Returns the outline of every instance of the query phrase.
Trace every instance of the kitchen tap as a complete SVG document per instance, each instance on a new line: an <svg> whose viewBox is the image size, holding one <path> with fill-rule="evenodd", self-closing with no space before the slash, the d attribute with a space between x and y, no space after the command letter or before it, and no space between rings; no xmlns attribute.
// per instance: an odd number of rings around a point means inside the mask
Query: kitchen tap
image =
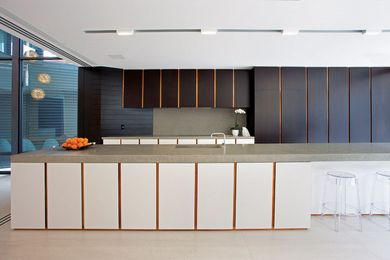
<svg viewBox="0 0 390 260"><path fill-rule="evenodd" d="M226 135L223 133L212 133L211 136L212 139L214 136L223 136L224 140L223 141L223 145L227 144L226 143Z"/></svg>

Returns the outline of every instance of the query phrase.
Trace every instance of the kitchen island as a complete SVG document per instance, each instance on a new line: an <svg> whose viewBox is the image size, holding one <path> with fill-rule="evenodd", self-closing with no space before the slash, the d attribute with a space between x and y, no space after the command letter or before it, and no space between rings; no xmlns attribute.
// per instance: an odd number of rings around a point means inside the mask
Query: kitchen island
<svg viewBox="0 0 390 260"><path fill-rule="evenodd" d="M354 172L360 180L363 213L367 213L370 201L371 187L375 171L390 169L390 144L237 144L235 145L144 145L97 145L81 151L43 150L15 155L11 157L12 177L12 219L11 224L13 229L72 229L147 230L229 230L252 229L310 229L310 215L319 213L322 191L326 172L332 170L344 170Z"/></svg>

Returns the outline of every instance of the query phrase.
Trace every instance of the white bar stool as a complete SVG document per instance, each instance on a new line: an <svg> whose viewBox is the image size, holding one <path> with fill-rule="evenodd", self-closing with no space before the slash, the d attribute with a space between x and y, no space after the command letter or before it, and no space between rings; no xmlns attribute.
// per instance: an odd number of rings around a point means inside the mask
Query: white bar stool
<svg viewBox="0 0 390 260"><path fill-rule="evenodd" d="M389 232L390 230L390 171L378 171L377 173L376 171L376 176L373 187L371 198L370 211L370 215L374 214L373 213L373 210L374 208L379 210L387 214L388 215L389 227ZM386 210L382 208L377 207L375 204L375 199L377 184L380 183L384 184L386 181L389 185L388 191L388 195L389 211Z"/></svg>
<svg viewBox="0 0 390 260"><path fill-rule="evenodd" d="M341 220L341 216L349 216L352 214L347 214L347 183L351 186L355 186L356 195L357 203L356 207L349 206L355 209L356 213L351 215L358 217L359 226L359 230L362 231L361 213L360 206L360 198L359 193L358 180L355 174L347 172L339 171L331 171L327 172L325 185L323 193L321 213L321 217L325 214L324 210L327 209L333 210L326 207L327 203L325 200L326 199L328 182L333 181L336 186L336 190L334 206L333 213L335 220L335 231L338 232L339 230Z"/></svg>

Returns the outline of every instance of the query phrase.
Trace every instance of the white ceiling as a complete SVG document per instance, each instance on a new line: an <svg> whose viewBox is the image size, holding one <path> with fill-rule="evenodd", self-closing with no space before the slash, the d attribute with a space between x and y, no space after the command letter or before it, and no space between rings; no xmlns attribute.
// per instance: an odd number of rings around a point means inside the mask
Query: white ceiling
<svg viewBox="0 0 390 260"><path fill-rule="evenodd" d="M196 32L188 33L141 33L130 36L119 36L115 34L85 34L83 30L96 30L129 28L136 29L199 29L203 28L238 29L347 30L377 30L390 29L390 0L303 0L299 1L263 0L115 0L108 1L88 0L68 0L64 1L46 0L23 1L9 0L0 0L0 12L2 16L27 29L92 65L131 69L136 68L231 68L258 66L390 66L390 31L379 35L363 35L359 33L305 33L289 36L278 33L224 33L220 32L215 35L202 35ZM124 59L111 59L112 55L123 55Z"/></svg>

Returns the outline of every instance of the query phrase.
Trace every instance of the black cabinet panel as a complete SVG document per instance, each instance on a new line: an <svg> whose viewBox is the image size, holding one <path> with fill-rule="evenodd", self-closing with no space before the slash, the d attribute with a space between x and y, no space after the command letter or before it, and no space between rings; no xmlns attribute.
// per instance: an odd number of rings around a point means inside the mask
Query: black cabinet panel
<svg viewBox="0 0 390 260"><path fill-rule="evenodd" d="M253 90L252 70L235 70L234 73L234 99L235 97L234 103L234 107L238 107L247 108L251 107L251 98L253 94Z"/></svg>
<svg viewBox="0 0 390 260"><path fill-rule="evenodd" d="M372 142L390 142L390 68L372 68L372 133Z"/></svg>
<svg viewBox="0 0 390 260"><path fill-rule="evenodd" d="M180 70L180 107L196 107L196 70Z"/></svg>
<svg viewBox="0 0 390 260"><path fill-rule="evenodd" d="M371 128L370 124L371 118L370 111L371 107L370 94L370 73L369 68L350 68L350 142L370 142L371 136Z"/></svg>
<svg viewBox="0 0 390 260"><path fill-rule="evenodd" d="M226 70L222 69L220 70L216 70L216 106L220 108L232 108L233 106L233 70Z"/></svg>
<svg viewBox="0 0 390 260"><path fill-rule="evenodd" d="M305 68L282 68L281 74L282 78L282 143L306 143L306 83Z"/></svg>
<svg viewBox="0 0 390 260"><path fill-rule="evenodd" d="M329 68L329 142L334 143L349 143L349 68Z"/></svg>
<svg viewBox="0 0 390 260"><path fill-rule="evenodd" d="M201 107L214 107L214 70L198 70L198 106Z"/></svg>
<svg viewBox="0 0 390 260"><path fill-rule="evenodd" d="M280 143L280 96L279 87L280 83L279 74L280 73L279 68L271 67L263 67L261 68L255 68L254 73L254 91L255 95L254 100L255 100L254 107L254 126L256 143Z"/></svg>
<svg viewBox="0 0 390 260"><path fill-rule="evenodd" d="M127 108L141 108L142 106L142 70L125 70L123 79L124 80L123 85L124 83L124 107Z"/></svg>
<svg viewBox="0 0 390 260"><path fill-rule="evenodd" d="M162 70L162 107L178 107L178 70Z"/></svg>
<svg viewBox="0 0 390 260"><path fill-rule="evenodd" d="M144 73L144 107L147 108L160 107L160 78L160 70L145 70Z"/></svg>
<svg viewBox="0 0 390 260"><path fill-rule="evenodd" d="M328 97L327 74L327 68L307 68L308 92L308 143L328 143Z"/></svg>

